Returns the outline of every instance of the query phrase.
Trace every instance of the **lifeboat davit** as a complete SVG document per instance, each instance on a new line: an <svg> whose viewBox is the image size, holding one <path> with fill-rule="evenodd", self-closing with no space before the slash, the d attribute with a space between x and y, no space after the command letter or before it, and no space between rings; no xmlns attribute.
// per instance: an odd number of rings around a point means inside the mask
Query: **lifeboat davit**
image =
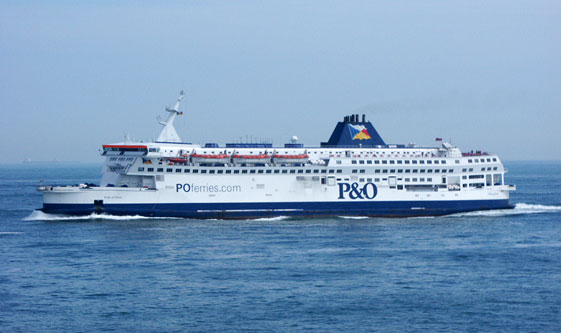
<svg viewBox="0 0 561 333"><path fill-rule="evenodd" d="M235 154L237 155L232 155L232 159L234 163L258 164L271 162L270 161L271 157L270 156L266 154L252 155L239 155Z"/></svg>
<svg viewBox="0 0 561 333"><path fill-rule="evenodd" d="M287 154L283 155L279 154L275 154L274 156L273 154L273 162L277 164L285 164L290 163L299 164L306 163L309 159L309 155L305 154Z"/></svg>
<svg viewBox="0 0 561 333"><path fill-rule="evenodd" d="M225 154L191 154L191 159L193 163L228 163L230 159L230 156Z"/></svg>

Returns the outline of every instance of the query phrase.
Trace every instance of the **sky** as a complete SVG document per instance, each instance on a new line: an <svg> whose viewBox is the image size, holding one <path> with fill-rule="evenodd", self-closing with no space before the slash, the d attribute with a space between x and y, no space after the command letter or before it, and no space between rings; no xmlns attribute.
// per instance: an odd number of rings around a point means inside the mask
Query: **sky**
<svg viewBox="0 0 561 333"><path fill-rule="evenodd" d="M442 137L465 151L480 150L498 153L503 160L561 160L561 1L404 1L330 1L326 0L274 1L15 1L0 1L0 150L4 163L20 163L26 158L39 161L103 162L98 151L101 145L123 141L125 134L133 140L150 140L157 137L161 128L155 117L166 116L165 107L173 104L182 88L186 95L175 127L183 141L195 143L267 140L281 146L295 135L308 147L327 141L336 123L349 114L365 114L387 143L415 143L421 146L435 145L434 137Z"/></svg>

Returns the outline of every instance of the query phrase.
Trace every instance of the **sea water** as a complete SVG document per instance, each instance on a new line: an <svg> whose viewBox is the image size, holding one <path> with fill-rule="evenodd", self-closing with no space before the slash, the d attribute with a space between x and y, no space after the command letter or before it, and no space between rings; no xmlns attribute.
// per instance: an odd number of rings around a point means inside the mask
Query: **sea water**
<svg viewBox="0 0 561 333"><path fill-rule="evenodd" d="M561 162L508 162L507 183L518 185L510 200L517 205L513 210L482 211L430 218L345 218L311 219L277 218L242 221L197 220L97 215L78 217L50 215L33 210L41 207L42 197L34 188L42 184L72 184L99 181L101 165L37 164L0 166L0 331L95 331L188 331L192 332L257 331L261 332L310 331L381 331L385 332L430 331L524 331L547 332L561 331Z"/></svg>

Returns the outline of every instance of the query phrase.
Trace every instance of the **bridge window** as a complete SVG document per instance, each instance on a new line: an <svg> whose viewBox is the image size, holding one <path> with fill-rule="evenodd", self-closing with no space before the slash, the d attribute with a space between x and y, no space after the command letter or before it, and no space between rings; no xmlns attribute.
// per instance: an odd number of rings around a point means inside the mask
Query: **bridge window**
<svg viewBox="0 0 561 333"><path fill-rule="evenodd" d="M154 168L148 168L147 171L149 172L153 172L154 170Z"/></svg>
<svg viewBox="0 0 561 333"><path fill-rule="evenodd" d="M163 172L163 168L159 168L158 167L157 172Z"/></svg>
<svg viewBox="0 0 561 333"><path fill-rule="evenodd" d="M201 169L200 173L202 174L206 174L207 172L207 170L205 169Z"/></svg>
<svg viewBox="0 0 561 333"><path fill-rule="evenodd" d="M144 171L144 168L143 167L139 167L138 170L139 172Z"/></svg>
<svg viewBox="0 0 561 333"><path fill-rule="evenodd" d="M182 171L182 169L178 169L180 168L176 169L175 170L176 173L181 173Z"/></svg>

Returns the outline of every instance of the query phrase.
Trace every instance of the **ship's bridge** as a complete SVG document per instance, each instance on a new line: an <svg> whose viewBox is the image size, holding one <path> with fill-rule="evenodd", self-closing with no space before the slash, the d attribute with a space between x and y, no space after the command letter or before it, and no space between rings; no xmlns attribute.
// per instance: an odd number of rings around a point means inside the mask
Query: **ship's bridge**
<svg viewBox="0 0 561 333"><path fill-rule="evenodd" d="M120 144L111 144L109 145L103 145L103 149L102 156L117 156L121 155L128 156L140 156L144 155L148 152L148 148L146 145Z"/></svg>

